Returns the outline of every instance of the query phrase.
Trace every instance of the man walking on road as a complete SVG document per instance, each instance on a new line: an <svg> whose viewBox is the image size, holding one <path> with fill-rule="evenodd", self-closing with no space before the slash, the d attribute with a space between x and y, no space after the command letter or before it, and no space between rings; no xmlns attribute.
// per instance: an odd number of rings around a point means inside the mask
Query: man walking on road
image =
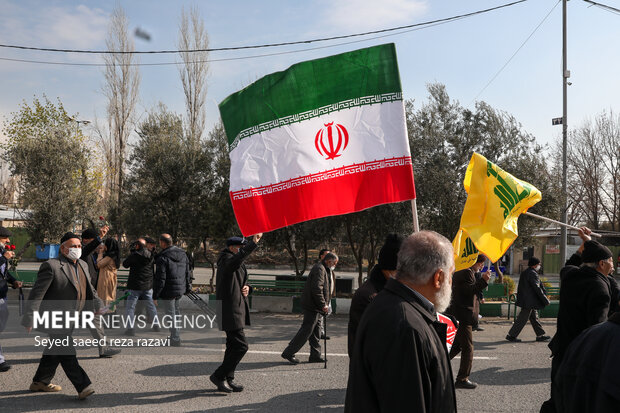
<svg viewBox="0 0 620 413"><path fill-rule="evenodd" d="M6 250L6 246L10 241L11 232L7 229L3 227L0 227L0 332L4 331L8 320L9 313L7 301L8 286L9 284L14 288L19 288L22 286L22 282L17 280L8 272L9 266L9 262L14 256L14 252ZM11 367L5 360L0 345L0 372L8 371Z"/></svg>
<svg viewBox="0 0 620 413"><path fill-rule="evenodd" d="M220 329L226 332L226 348L223 362L210 377L211 382L217 386L218 390L227 393L243 391L244 387L234 381L236 367L247 352L248 346L243 327L250 324L249 305L248 296L252 289L247 285L248 276L244 261L256 248L262 236L262 232L254 235L249 243L242 237L231 237L226 242L226 248L220 252L217 263L216 284L216 297L221 307L217 318Z"/></svg>
<svg viewBox="0 0 620 413"><path fill-rule="evenodd" d="M310 346L310 352L309 363L326 362L321 356L320 334L318 320L329 312L329 302L331 298L330 291L330 283L331 275L338 262L338 258L336 254L330 252L326 254L322 260L314 265L309 274L302 293L301 304L303 311L303 320L300 328L281 355L286 360L293 364L298 364L299 360L294 356L303 346L307 340Z"/></svg>
<svg viewBox="0 0 620 413"><path fill-rule="evenodd" d="M473 346L472 327L477 322L479 313L479 304L476 294L480 292L487 287L490 276L490 271L484 272L477 282L475 278L475 273L482 270L486 257L480 254L476 263L471 267L454 273L452 284L452 298L450 306L445 313L452 315L460 322L454 342L449 354L451 359L461 352L461 358L460 367L456 378L455 387L465 389L475 389L477 384L469 380L473 361Z"/></svg>
<svg viewBox="0 0 620 413"><path fill-rule="evenodd" d="M191 283L188 259L184 250L173 245L172 237L168 234L162 234L159 239L160 245L162 249L161 253L157 256L156 265L156 271L153 286L153 300L162 299L166 313L172 321L180 314L179 307L179 302L182 296L191 289ZM181 342L179 329L174 327L174 323L170 323L170 345L176 347L181 347Z"/></svg>
<svg viewBox="0 0 620 413"><path fill-rule="evenodd" d="M506 340L513 342L522 342L517 337L529 319L536 335L536 341L542 342L550 340L550 337L546 335L544 330L538 319L538 310L546 307L549 303L544 287L538 276L541 267L540 260L536 257L531 257L528 262L528 268L521 273L519 280L516 300L515 305L521 307L521 311L507 335Z"/></svg>

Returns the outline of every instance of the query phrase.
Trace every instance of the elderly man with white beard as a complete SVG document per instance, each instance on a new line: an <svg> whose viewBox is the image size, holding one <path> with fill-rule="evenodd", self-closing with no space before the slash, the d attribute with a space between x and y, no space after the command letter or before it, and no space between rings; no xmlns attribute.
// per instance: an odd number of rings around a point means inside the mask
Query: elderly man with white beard
<svg viewBox="0 0 620 413"><path fill-rule="evenodd" d="M388 280L384 288L367 308L362 317L356 336L354 352L351 360L345 407L345 412L391 412L404 411L449 413L456 411L455 388L446 345L447 325L438 321L437 313L445 310L450 303L452 276L454 269L453 247L450 241L438 233L430 231L421 231L410 236L404 240L398 254L397 272L395 278Z"/></svg>

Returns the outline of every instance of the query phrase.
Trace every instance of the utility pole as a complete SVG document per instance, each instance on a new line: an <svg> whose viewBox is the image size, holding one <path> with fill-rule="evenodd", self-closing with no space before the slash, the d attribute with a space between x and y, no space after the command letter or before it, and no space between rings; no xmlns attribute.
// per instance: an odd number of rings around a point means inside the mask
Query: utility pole
<svg viewBox="0 0 620 413"><path fill-rule="evenodd" d="M567 0L563 0L563 11L562 15L563 31L562 40L563 44L562 55L563 101L562 134L563 136L563 153L562 157L563 161L562 192L562 214L561 221L566 224L567 222L567 86L570 73L567 69ZM560 258L562 267L566 261L567 255L567 230L565 226L561 226Z"/></svg>

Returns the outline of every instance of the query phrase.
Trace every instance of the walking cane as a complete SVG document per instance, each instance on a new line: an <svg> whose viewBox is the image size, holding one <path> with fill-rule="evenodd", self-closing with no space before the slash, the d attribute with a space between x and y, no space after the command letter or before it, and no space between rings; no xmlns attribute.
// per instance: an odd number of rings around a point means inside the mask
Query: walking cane
<svg viewBox="0 0 620 413"><path fill-rule="evenodd" d="M324 359L324 369L327 369L327 347L326 349L327 343L327 325L326 321L327 319L327 315L325 314L323 315L324 319L324 324L323 322L324 328L324 350L325 354Z"/></svg>

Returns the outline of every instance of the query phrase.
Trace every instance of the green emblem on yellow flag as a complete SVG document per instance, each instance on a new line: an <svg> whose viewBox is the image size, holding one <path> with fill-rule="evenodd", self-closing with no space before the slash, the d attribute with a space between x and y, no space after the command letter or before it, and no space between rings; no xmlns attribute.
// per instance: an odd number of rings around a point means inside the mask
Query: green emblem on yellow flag
<svg viewBox="0 0 620 413"><path fill-rule="evenodd" d="M463 183L468 196L461 219L460 229L453 243L454 247L456 268L458 270L471 266L476 261L477 252L471 263L473 254L467 245L467 241L471 240L477 249L493 262L498 261L518 236L518 229L517 222L519 215L541 200L542 196L539 190L530 184L516 178L489 161L482 155L474 153L468 166Z"/></svg>

